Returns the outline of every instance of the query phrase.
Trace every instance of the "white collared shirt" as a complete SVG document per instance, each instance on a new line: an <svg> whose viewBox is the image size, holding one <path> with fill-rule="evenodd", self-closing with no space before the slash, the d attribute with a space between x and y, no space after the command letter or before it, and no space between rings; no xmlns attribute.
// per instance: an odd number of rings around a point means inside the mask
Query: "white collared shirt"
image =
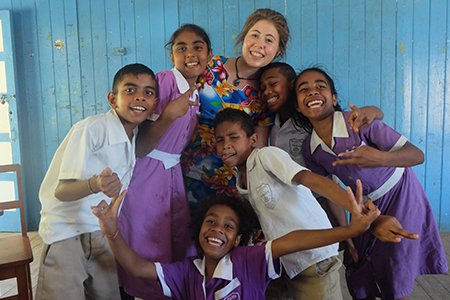
<svg viewBox="0 0 450 300"><path fill-rule="evenodd" d="M74 125L56 151L39 191L39 197L42 206L39 232L45 244L49 244L85 233L100 230L97 218L91 213L91 206L96 205L103 199L108 201L108 197L102 193L92 194L84 198L74 201L60 201L54 195L59 180L85 180L102 172L104 168L108 167L117 174L122 184L122 190L127 187L131 178L135 162L135 140L138 128L134 129L132 141L130 141L119 118L113 109L106 113L88 117Z"/></svg>

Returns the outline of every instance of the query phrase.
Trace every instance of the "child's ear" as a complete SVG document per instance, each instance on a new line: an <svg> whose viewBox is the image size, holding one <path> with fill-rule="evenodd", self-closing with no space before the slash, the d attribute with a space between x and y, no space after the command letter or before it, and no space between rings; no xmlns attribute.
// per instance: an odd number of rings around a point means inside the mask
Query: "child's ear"
<svg viewBox="0 0 450 300"><path fill-rule="evenodd" d="M251 145L252 147L256 147L256 146L258 142L258 138L257 133L253 133L255 134L252 134L252 136L250 136Z"/></svg>
<svg viewBox="0 0 450 300"><path fill-rule="evenodd" d="M175 66L174 63L174 61L173 52L171 51L169 56L173 66Z"/></svg>
<svg viewBox="0 0 450 300"><path fill-rule="evenodd" d="M208 53L208 63L212 58L212 49L210 49Z"/></svg>
<svg viewBox="0 0 450 300"><path fill-rule="evenodd" d="M235 242L234 247L235 247L239 246L241 239L242 235L241 234L237 236Z"/></svg>
<svg viewBox="0 0 450 300"><path fill-rule="evenodd" d="M116 105L117 99L117 95L115 94L111 91L110 91L107 96L108 101L111 107L112 108L114 109L118 106Z"/></svg>
<svg viewBox="0 0 450 300"><path fill-rule="evenodd" d="M334 94L332 95L333 101L333 106L336 106L337 104L337 98L336 94Z"/></svg>

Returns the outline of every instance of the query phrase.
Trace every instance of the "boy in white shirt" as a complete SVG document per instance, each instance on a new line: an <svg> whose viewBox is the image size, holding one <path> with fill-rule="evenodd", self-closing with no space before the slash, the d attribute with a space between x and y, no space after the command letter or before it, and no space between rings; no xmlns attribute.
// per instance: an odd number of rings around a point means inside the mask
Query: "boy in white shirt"
<svg viewBox="0 0 450 300"><path fill-rule="evenodd" d="M36 294L36 299L109 299L120 299L115 263L106 239L102 234L95 216L91 212L91 208L104 198L117 196L122 188L127 188L135 162L135 140L138 126L152 114L157 100L158 88L153 71L142 64L130 64L120 69L114 77L112 90L107 97L111 108L107 113L91 116L75 124L71 129L57 150L40 188L39 197L42 205L39 232L44 242Z"/></svg>
<svg viewBox="0 0 450 300"><path fill-rule="evenodd" d="M275 239L291 231L299 229L323 229L332 227L325 212L320 206L312 194L311 190L330 199L353 213L352 209L345 192L338 184L327 178L316 174L303 167L292 160L287 152L276 147L265 147L257 150L257 138L251 118L245 112L232 109L224 109L218 113L214 121L217 154L222 158L225 165L238 168L237 183L238 191L249 201L258 217L263 232L267 240ZM296 299L342 299L338 269L341 265L338 255L338 244L299 252L283 256L281 260L284 268L290 279L288 283ZM386 241L399 242L399 237L418 238L404 230L391 224L379 222L379 225L390 226L389 230L396 232L396 237L382 238ZM356 208L361 212L364 206Z"/></svg>

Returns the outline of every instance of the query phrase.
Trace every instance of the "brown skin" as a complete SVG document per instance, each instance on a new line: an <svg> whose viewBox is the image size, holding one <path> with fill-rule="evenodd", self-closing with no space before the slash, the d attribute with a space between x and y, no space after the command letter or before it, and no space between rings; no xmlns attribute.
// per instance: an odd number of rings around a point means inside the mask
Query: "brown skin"
<svg viewBox="0 0 450 300"><path fill-rule="evenodd" d="M365 213L353 213L351 223L347 226L330 229L316 230L296 230L272 241L272 255L274 259L287 254L331 244L357 236L369 228L371 223L379 216L379 210L369 201L365 208ZM232 209L224 205L215 205L210 208L206 214L199 235L199 243L206 259L206 281L208 282L221 258L238 246L240 240L239 229L239 219ZM118 210L127 192L123 191L118 197L113 197L110 206L103 200L96 206L92 208L93 214L99 218L100 228L107 237L111 248L117 260L132 276L153 280L157 280L157 276L155 264L140 257L126 244L118 230L117 218ZM357 211L356 207L361 206L362 196L362 187L360 182L357 182L357 197L354 196L351 190L347 187L347 193L351 203L352 211Z"/></svg>

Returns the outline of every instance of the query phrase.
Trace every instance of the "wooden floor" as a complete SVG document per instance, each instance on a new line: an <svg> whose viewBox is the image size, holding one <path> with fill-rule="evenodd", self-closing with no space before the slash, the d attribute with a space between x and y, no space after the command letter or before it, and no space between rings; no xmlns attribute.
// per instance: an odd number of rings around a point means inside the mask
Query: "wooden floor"
<svg viewBox="0 0 450 300"><path fill-rule="evenodd" d="M416 281L413 293L410 297L410 300L450 300L450 275L427 275L419 277ZM30 232L29 236L31 240L34 256L34 260L31 265L33 289L35 292L37 281L39 262L42 246L42 242L37 232ZM10 295L16 291L15 282L14 280L5 280L0 282L0 296L3 297ZM446 251L447 261L450 261L450 233L442 233L441 236ZM345 282L341 279L344 300L350 300L351 298L346 287ZM4 233L0 233L0 244L1 242L1 238ZM343 269L341 269L342 275L343 273Z"/></svg>

